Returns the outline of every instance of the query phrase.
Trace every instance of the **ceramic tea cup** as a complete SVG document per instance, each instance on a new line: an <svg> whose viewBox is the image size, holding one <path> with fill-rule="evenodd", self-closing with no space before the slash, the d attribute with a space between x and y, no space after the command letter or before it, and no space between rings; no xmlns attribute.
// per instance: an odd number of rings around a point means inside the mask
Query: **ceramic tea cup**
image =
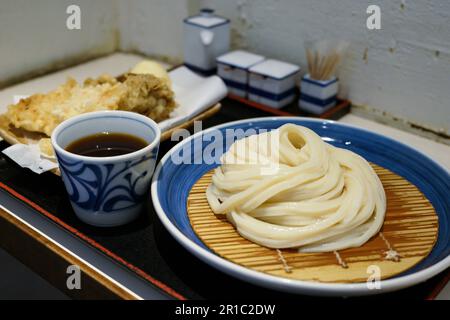
<svg viewBox="0 0 450 320"><path fill-rule="evenodd" d="M66 120L56 127L52 134L51 139L61 174L73 208L76 214L82 221L95 226L108 227L122 225L136 218L142 210L144 199L148 194L148 190L151 178L153 174L157 157L161 133L157 124L148 117L135 113L123 111L101 111L97 112L87 113ZM144 140L147 145L143 148L133 152L121 155L97 157L76 154L65 150L69 144L82 138L103 132L120 133L130 135Z"/></svg>

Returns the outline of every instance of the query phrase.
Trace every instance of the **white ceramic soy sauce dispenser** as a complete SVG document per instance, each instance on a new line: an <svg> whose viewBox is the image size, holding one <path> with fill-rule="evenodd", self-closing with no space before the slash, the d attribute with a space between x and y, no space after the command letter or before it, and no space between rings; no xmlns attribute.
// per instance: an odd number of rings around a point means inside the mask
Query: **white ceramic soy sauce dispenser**
<svg viewBox="0 0 450 320"><path fill-rule="evenodd" d="M195 71L204 75L211 75L216 73L216 57L224 53L229 51L230 41L230 21L226 18L215 15L213 9L200 9L200 14L189 17L184 20L184 62L186 66Z"/></svg>

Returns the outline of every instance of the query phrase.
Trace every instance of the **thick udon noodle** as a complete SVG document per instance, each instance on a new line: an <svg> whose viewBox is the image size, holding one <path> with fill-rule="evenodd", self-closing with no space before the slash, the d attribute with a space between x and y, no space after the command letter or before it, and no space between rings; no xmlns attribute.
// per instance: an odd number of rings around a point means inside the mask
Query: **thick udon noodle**
<svg viewBox="0 0 450 320"><path fill-rule="evenodd" d="M222 165L214 170L211 183L207 190L207 198L211 208L216 215L226 214L228 219L244 238L270 248L298 248L303 252L323 252L361 246L380 230L384 220L386 201L384 190L378 177L367 161L353 152L329 145L310 129L298 125L286 124L278 129L236 141L221 158Z"/></svg>

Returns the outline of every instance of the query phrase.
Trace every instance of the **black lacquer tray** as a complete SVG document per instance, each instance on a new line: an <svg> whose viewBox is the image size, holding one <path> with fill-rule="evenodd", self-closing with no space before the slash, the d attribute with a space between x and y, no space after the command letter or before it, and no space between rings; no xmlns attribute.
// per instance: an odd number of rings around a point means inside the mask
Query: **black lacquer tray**
<svg viewBox="0 0 450 320"><path fill-rule="evenodd" d="M69 232L75 235L116 262L127 268L175 299L260 299L269 300L316 299L312 297L287 294L269 290L246 283L228 276L208 266L190 254L170 236L156 216L149 196L147 207L138 220L126 226L106 229L91 227L78 220L73 212L60 177L50 173L38 175L26 169L21 168L5 156L0 155L0 187L15 197L33 207L37 215L43 215ZM270 116L266 111L249 107L243 103L229 99L225 99L219 112L202 123L203 129L222 123L247 118ZM395 298L412 298L416 299L433 298L447 280L447 273L445 272L422 284L399 292L372 297L372 299ZM166 141L161 143L159 157L160 159L176 142ZM0 146L3 150L9 145L5 142L1 142Z"/></svg>

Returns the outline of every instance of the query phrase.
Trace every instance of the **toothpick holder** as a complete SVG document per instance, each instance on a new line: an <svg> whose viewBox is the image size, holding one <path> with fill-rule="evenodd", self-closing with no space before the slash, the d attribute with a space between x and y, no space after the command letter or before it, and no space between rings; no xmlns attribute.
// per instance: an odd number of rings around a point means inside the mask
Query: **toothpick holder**
<svg viewBox="0 0 450 320"><path fill-rule="evenodd" d="M302 79L300 87L300 93L299 106L301 110L318 115L323 113L336 105L337 96L338 90L338 79L334 77L328 80L316 80L311 78L309 74L306 74Z"/></svg>

